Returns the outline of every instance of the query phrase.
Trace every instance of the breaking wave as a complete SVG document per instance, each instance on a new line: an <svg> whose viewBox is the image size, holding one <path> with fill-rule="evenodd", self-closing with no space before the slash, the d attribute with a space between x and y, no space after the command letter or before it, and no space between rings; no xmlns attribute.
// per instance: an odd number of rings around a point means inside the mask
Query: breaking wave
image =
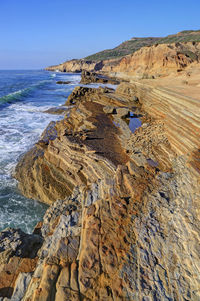
<svg viewBox="0 0 200 301"><path fill-rule="evenodd" d="M31 93L29 92L31 92L46 84L50 80L44 80L35 84L23 89L18 90L14 92L8 94L4 96L0 97L0 105L2 104L11 103L19 101L21 101Z"/></svg>

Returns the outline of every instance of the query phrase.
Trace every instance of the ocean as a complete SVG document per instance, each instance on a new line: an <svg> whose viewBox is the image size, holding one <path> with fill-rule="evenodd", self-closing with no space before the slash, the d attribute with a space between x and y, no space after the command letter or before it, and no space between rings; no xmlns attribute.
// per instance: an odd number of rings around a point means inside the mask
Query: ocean
<svg viewBox="0 0 200 301"><path fill-rule="evenodd" d="M44 111L50 108L64 104L68 95L72 92L73 88L80 82L80 74L74 74L60 73L45 71L21 71L0 71L0 231L8 227L20 228L24 231L31 233L38 221L41 220L48 206L35 200L28 199L21 195L17 187L17 182L12 176L16 165L21 155L31 148L38 139L51 120L55 121L64 117L44 113ZM56 84L57 81L70 81L72 84L62 85Z"/></svg>

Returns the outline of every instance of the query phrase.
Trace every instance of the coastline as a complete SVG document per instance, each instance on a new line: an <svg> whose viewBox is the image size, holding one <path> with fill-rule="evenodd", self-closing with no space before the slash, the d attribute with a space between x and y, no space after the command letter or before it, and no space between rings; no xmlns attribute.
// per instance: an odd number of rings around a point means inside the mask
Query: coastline
<svg viewBox="0 0 200 301"><path fill-rule="evenodd" d="M55 81L64 75L51 72L32 70L21 71L0 71L0 135L1 133L0 147L0 232L7 227L21 228L24 231L30 233L32 232L37 221L42 218L46 209L46 205L40 202L31 200L24 197L17 188L17 182L13 177L14 169L19 157L27 151L33 145L37 142L44 129L52 119L55 121L61 118L59 115L55 116L43 113L48 108L64 102L69 89L74 86L63 87L56 85ZM80 76L69 75L65 74L64 77L67 78L71 77L73 82L76 84L77 80Z"/></svg>
<svg viewBox="0 0 200 301"><path fill-rule="evenodd" d="M58 122L44 132L43 137L24 157L18 164L17 175L23 194L52 204L47 211L42 222L38 224L33 235L29 238L35 246L31 251L24 242L24 234L18 233L21 243L14 250L11 243L4 246L0 254L2 269L0 273L0 280L2 297L11 297L21 293L23 300L88 300L149 300L170 298L175 301L187 296L189 291L192 300L198 300L198 276L194 265L198 266L198 256L195 245L198 240L197 224L199 191L198 187L199 175L198 156L193 154L199 138L198 134L199 124L193 130L194 136L192 140L194 144L187 143L190 132L188 126L198 113L196 109L190 111L190 116L185 116L181 108L183 104L190 109L192 105L192 100L160 90L153 86L138 82L132 84L124 82L117 87L116 91L102 87L98 89L84 87L76 88L68 98L67 105L73 104L70 116ZM142 125L132 133L129 126L132 113L142 119ZM5 271L10 271L10 278L5 279ZM10 229L11 242L16 240ZM183 131L179 142L180 124ZM178 111L179 119L175 118Z"/></svg>

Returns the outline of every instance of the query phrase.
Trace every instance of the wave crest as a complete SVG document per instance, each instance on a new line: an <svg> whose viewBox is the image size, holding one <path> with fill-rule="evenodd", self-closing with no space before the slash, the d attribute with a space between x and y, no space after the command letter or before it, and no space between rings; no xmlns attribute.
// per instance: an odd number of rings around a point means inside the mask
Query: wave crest
<svg viewBox="0 0 200 301"><path fill-rule="evenodd" d="M43 80L26 88L15 91L4 96L0 97L0 106L1 104L12 103L18 101L24 100L22 99L26 97L29 95L30 91L31 92L36 89L50 81L48 80Z"/></svg>

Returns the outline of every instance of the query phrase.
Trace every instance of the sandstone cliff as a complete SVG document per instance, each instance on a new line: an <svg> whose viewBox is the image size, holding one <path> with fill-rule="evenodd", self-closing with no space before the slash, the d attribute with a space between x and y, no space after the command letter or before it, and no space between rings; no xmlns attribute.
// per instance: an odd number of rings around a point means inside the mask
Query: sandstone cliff
<svg viewBox="0 0 200 301"><path fill-rule="evenodd" d="M11 252L5 253L6 242L15 241L16 233L10 230L4 234L3 246L0 246L1 269L0 274L0 296L19 298L15 300L142 300L200 300L199 219L199 200L200 196L199 183L199 147L200 119L199 101L152 85L150 80L149 84L143 82L125 83L120 84L116 91L105 88L94 89L83 87L77 87L67 100L67 104L73 104L70 115L59 122L50 124L35 147L20 160L16 170L16 176L20 183L20 187L24 194L48 203L53 203L47 211L42 222L37 227L32 239L35 245L33 254L25 253L26 245L20 244L15 247L10 243ZM22 269L22 258L27 261L34 260L34 264L26 270ZM5 283L6 272L9 276Z"/></svg>
<svg viewBox="0 0 200 301"><path fill-rule="evenodd" d="M179 43L165 44L158 44L142 48L132 54L125 56L121 58L101 61L74 60L66 62L60 65L47 68L47 70L57 70L69 72L82 72L83 70L111 74L123 78L154 78L166 76L174 74L175 75L185 70L192 65L199 66L200 50L200 42L187 42L183 43Z"/></svg>
<svg viewBox="0 0 200 301"><path fill-rule="evenodd" d="M46 70L53 71L58 70L62 72L70 72L79 73L83 71L83 70L88 71L97 71L102 69L102 63L101 61L95 62L97 61L89 61L81 59L80 60L72 59L74 60L70 60L58 65L48 67Z"/></svg>
<svg viewBox="0 0 200 301"><path fill-rule="evenodd" d="M122 58L118 64L109 68L109 65L103 68L103 71L112 72L116 72L119 76L123 77L132 76L140 78L157 77L161 77L174 74L176 75L178 71L179 72L183 71L193 63L199 64L200 54L200 43L188 42L189 43L164 44L154 45L150 47L144 47L139 50L131 55L126 56Z"/></svg>

